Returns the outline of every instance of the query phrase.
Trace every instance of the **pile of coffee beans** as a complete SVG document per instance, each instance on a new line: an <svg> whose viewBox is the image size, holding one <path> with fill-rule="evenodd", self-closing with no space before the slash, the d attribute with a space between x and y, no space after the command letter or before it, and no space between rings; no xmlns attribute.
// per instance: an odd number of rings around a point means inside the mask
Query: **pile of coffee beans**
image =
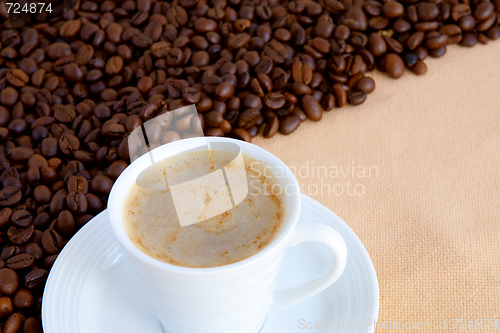
<svg viewBox="0 0 500 333"><path fill-rule="evenodd" d="M47 275L59 252L76 231L106 207L107 197L114 181L130 162L128 135L149 119L187 105L196 104L202 131L208 136L228 136L248 141L258 134L270 139L278 132L287 135L294 132L305 119L320 121L324 113L344 106L362 104L375 88L375 81L364 74L376 68L395 78L401 77L407 68L419 76L427 71L426 57L442 57L451 43L469 46L500 38L500 0L487 1L467 0L398 1L354 0L282 0L176 0L169 2L146 0L104 1L84 1L56 21L19 32L11 31L7 20L0 24L0 241L0 333L41 332L40 313L41 296ZM175 132L158 137L162 144L182 138ZM6 17L5 6L0 6L0 16Z"/></svg>

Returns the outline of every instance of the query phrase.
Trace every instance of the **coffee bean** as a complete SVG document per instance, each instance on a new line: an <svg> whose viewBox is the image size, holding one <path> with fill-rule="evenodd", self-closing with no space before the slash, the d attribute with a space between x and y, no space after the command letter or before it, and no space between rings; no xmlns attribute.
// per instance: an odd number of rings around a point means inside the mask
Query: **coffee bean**
<svg viewBox="0 0 500 333"><path fill-rule="evenodd" d="M496 26L488 30L487 35L491 40L498 40L496 39L500 38L500 27Z"/></svg>
<svg viewBox="0 0 500 333"><path fill-rule="evenodd" d="M45 251L49 254L57 254L62 248L62 239L60 235L54 230L50 229L48 229L44 231L42 239L42 245Z"/></svg>
<svg viewBox="0 0 500 333"><path fill-rule="evenodd" d="M57 220L57 228L59 232L63 237L67 237L72 235L75 231L75 222L73 216L70 211L64 210L59 213ZM84 193L78 193L80 198L75 200L80 200L83 196L83 200L85 200L85 210L78 212L80 214L86 211L87 202ZM68 195L68 199L73 193L73 201L75 201L74 192L70 192ZM71 209L69 202L68 203L68 207ZM73 206L77 204L73 202ZM81 209L81 206L77 207L77 208ZM81 201L79 204L81 205ZM77 213L76 211L73 212Z"/></svg>
<svg viewBox="0 0 500 333"><path fill-rule="evenodd" d="M462 32L459 26L454 24L448 24L450 25L445 25L440 28L439 31L440 33L448 36L448 43L446 44L455 44L460 42L462 38Z"/></svg>
<svg viewBox="0 0 500 333"><path fill-rule="evenodd" d="M442 56L446 53L447 49L446 46L443 46L437 49L430 49L429 51L429 55L433 57L438 58Z"/></svg>
<svg viewBox="0 0 500 333"><path fill-rule="evenodd" d="M28 147L16 147L12 149L11 149L8 154L11 159L16 162L24 162L28 160L35 153L33 149Z"/></svg>
<svg viewBox="0 0 500 333"><path fill-rule="evenodd" d="M222 82L215 90L214 92L216 97L221 100L226 100L234 96L234 89L233 85L227 82Z"/></svg>
<svg viewBox="0 0 500 333"><path fill-rule="evenodd" d="M407 67L412 67L419 59L416 53L413 53L412 52L405 54L403 57L405 63Z"/></svg>
<svg viewBox="0 0 500 333"><path fill-rule="evenodd" d="M35 302L34 296L33 295L29 290L25 289L20 289L15 292L15 293L12 298L12 302L15 307L21 309L25 308L29 308L33 306Z"/></svg>
<svg viewBox="0 0 500 333"><path fill-rule="evenodd" d="M23 328L25 333L43 333L43 331L41 321L33 317L28 317L30 318L27 318L24 324L24 328Z"/></svg>
<svg viewBox="0 0 500 333"><path fill-rule="evenodd" d="M91 184L92 190L100 194L107 195L110 191L113 184L113 182L109 177L102 175L98 175L92 179Z"/></svg>
<svg viewBox="0 0 500 333"><path fill-rule="evenodd" d="M11 218L12 222L15 226L25 228L29 226L30 226L33 221L33 217L31 213L29 211L23 210L18 210L13 213Z"/></svg>
<svg viewBox="0 0 500 333"><path fill-rule="evenodd" d="M474 11L474 17L479 21L485 20L493 14L494 10L494 6L491 2L487 1L482 1L480 2L479 2Z"/></svg>
<svg viewBox="0 0 500 333"><path fill-rule="evenodd" d="M22 314L18 312L13 314L7 319L7 320L4 326L3 331L3 332L8 333L13 333L18 332L18 331L26 318L23 314Z"/></svg>
<svg viewBox="0 0 500 333"><path fill-rule="evenodd" d="M34 259L35 261L43 258L44 253L41 247L38 243L34 242L33 242L26 244L25 249L26 253L31 255Z"/></svg>
<svg viewBox="0 0 500 333"><path fill-rule="evenodd" d="M17 290L18 286L18 277L17 273L13 270L9 268L3 268L1 269L0 270L0 292L5 295L11 295Z"/></svg>
<svg viewBox="0 0 500 333"><path fill-rule="evenodd" d="M269 108L274 110L283 107L286 102L285 98L282 94L274 92L269 92L264 99L264 105Z"/></svg>
<svg viewBox="0 0 500 333"><path fill-rule="evenodd" d="M1 297L0 298L0 317L7 318L11 315L14 309L13 306L11 299L7 296L3 296Z"/></svg>
<svg viewBox="0 0 500 333"><path fill-rule="evenodd" d="M332 88L333 95L334 95L337 102L337 107L341 108L345 106L347 103L347 94L340 84L334 84Z"/></svg>
<svg viewBox="0 0 500 333"><path fill-rule="evenodd" d="M409 50L413 50L422 43L425 37L425 35L422 31L418 31L410 35L406 41L406 46L407 46Z"/></svg>
<svg viewBox="0 0 500 333"><path fill-rule="evenodd" d="M349 92L347 97L348 99L348 103L352 105L359 105L363 103L366 99L367 95L365 92L361 91L353 91Z"/></svg>
<svg viewBox="0 0 500 333"><path fill-rule="evenodd" d="M223 119L223 115L219 112L215 111L210 111L212 112L205 113L203 116L206 128L207 127L219 127Z"/></svg>
<svg viewBox="0 0 500 333"><path fill-rule="evenodd" d="M19 253L19 247L15 246L9 246L2 251L0 258L0 260L4 261L4 262L15 256Z"/></svg>
<svg viewBox="0 0 500 333"><path fill-rule="evenodd" d="M265 46L264 50L264 54L270 58L273 62L278 63L283 63L285 60L287 56L288 52L285 47L281 43L276 40L272 40Z"/></svg>
<svg viewBox="0 0 500 333"><path fill-rule="evenodd" d="M345 25L352 30L361 31L363 31L367 29L367 20L365 15L361 8L353 6L344 14L341 20L341 23Z"/></svg>
<svg viewBox="0 0 500 333"><path fill-rule="evenodd" d="M396 79L401 77L404 73L405 69L405 66L403 61L399 55L390 53L392 54L388 54L385 58L385 68L389 76Z"/></svg>
<svg viewBox="0 0 500 333"><path fill-rule="evenodd" d="M417 75L422 75L426 73L427 71L427 66L422 60L418 60L410 69L411 71Z"/></svg>
<svg viewBox="0 0 500 333"><path fill-rule="evenodd" d="M375 89L375 82L372 78L368 77L362 77L356 84L356 89L360 91L362 91L366 93L370 93L374 91Z"/></svg>
<svg viewBox="0 0 500 333"><path fill-rule="evenodd" d="M468 47L471 47L477 44L478 41L477 36L476 34L472 33L466 33L463 37L460 43L460 45Z"/></svg>
<svg viewBox="0 0 500 333"><path fill-rule="evenodd" d="M6 76L7 81L12 85L16 87L23 87L28 84L29 80L30 80L28 75L22 70L20 69L14 68L9 71Z"/></svg>
<svg viewBox="0 0 500 333"><path fill-rule="evenodd" d="M438 49L446 45L448 41L448 36L444 34L440 34L439 32L435 31L434 32L430 32L426 37L427 39L425 43L425 46L429 49L433 50Z"/></svg>
<svg viewBox="0 0 500 333"><path fill-rule="evenodd" d="M32 291L35 290L42 288L45 284L46 280L48 276L48 271L47 271L43 269L34 269L26 275L24 279L24 283L26 287L27 288Z"/></svg>
<svg viewBox="0 0 500 333"><path fill-rule="evenodd" d="M427 21L431 21L437 18L439 14L439 10L436 4L434 3L429 2L425 2L418 5L417 8L418 17L420 20Z"/></svg>
<svg viewBox="0 0 500 333"><path fill-rule="evenodd" d="M248 131L242 128L236 128L232 130L231 133L234 138L248 142L251 142L252 137Z"/></svg>
<svg viewBox="0 0 500 333"><path fill-rule="evenodd" d="M280 122L279 130L281 134L288 135L295 131L299 126L301 121L299 117L293 114L287 116L283 119Z"/></svg>
<svg viewBox="0 0 500 333"><path fill-rule="evenodd" d="M248 129L252 127L258 122L261 117L260 111L256 109L252 108L250 108L241 113L238 118L237 123L238 127L245 128L243 129Z"/></svg>
<svg viewBox="0 0 500 333"><path fill-rule="evenodd" d="M4 207L0 212L0 228L7 226L10 221L11 217L13 213L12 209L8 207Z"/></svg>
<svg viewBox="0 0 500 333"><path fill-rule="evenodd" d="M266 123L263 134L265 138L270 138L272 137L278 132L280 125L279 121L277 117L271 117Z"/></svg>
<svg viewBox="0 0 500 333"><path fill-rule="evenodd" d="M11 206L16 204L20 201L22 197L22 193L20 189L17 187L12 186L8 186L0 190L0 206Z"/></svg>
<svg viewBox="0 0 500 333"><path fill-rule="evenodd" d="M6 263L7 267L12 269L15 270L21 270L26 268L30 266L34 263L34 257L26 253L22 253L24 254L19 254L9 259Z"/></svg>
<svg viewBox="0 0 500 333"><path fill-rule="evenodd" d="M34 231L34 226L32 225L27 228L24 229L20 228L19 229L13 226L8 229L7 231L7 235L10 241L13 245L21 245L29 241L29 240L32 236Z"/></svg>
<svg viewBox="0 0 500 333"><path fill-rule="evenodd" d="M301 100L303 109L307 116L312 120L317 121L321 120L321 119L323 115L323 109L319 103L313 96L309 95L304 95Z"/></svg>
<svg viewBox="0 0 500 333"><path fill-rule="evenodd" d="M0 91L0 101L3 105L7 106L11 106L15 104L17 100L18 96L18 92L13 88L11 87L7 87Z"/></svg>
<svg viewBox="0 0 500 333"><path fill-rule="evenodd" d="M384 41L385 41L387 45L387 49L391 52L399 54L403 52L404 49L402 44L396 40L387 36L384 36Z"/></svg>

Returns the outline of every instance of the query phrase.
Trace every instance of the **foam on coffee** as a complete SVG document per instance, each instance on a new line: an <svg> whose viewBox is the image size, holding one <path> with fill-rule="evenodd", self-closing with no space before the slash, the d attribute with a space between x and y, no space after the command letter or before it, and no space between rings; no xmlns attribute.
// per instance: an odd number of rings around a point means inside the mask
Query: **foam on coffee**
<svg viewBox="0 0 500 333"><path fill-rule="evenodd" d="M166 174L169 174L169 184L172 179L179 183L203 176L230 163L233 156L225 151L212 152L212 157L206 152L185 153L155 164L140 176L140 184L148 184L143 187L134 184L126 197L123 213L124 226L130 238L137 248L151 257L164 262L185 267L215 267L229 264L243 260L257 253L268 245L280 231L285 215L285 198L284 191L272 191L280 185L278 180L263 163L248 156L243 156L245 163L249 193L245 199L235 207L222 214L192 225L181 227L176 212L170 191L166 185ZM207 201L214 200L210 197L205 197Z"/></svg>

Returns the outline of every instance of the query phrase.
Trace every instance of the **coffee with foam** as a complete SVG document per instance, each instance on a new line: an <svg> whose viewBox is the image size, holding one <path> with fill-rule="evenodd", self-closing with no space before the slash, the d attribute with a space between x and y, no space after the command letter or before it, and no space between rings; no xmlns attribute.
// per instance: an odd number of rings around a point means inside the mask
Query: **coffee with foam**
<svg viewBox="0 0 500 333"><path fill-rule="evenodd" d="M140 175L140 179L131 188L124 203L123 216L124 225L128 235L136 247L149 256L160 261L179 266L202 268L223 266L243 260L257 253L266 247L278 234L284 221L286 200L284 191L275 191L279 186L279 181L269 169L265 170L264 164L248 156L243 155L248 193L245 198L234 207L221 214L204 220L202 212L200 216L200 222L185 226L181 226L170 188L168 188L166 179L168 174L168 185L173 178L177 184L202 177L231 164L233 160L232 154L221 151L214 151L209 155L207 151L184 153L153 165ZM193 204L193 210L199 209L200 205L214 206L212 200L219 200L223 205L218 189L212 189L204 194L203 203L195 202L193 193L185 193L183 197L183 206Z"/></svg>

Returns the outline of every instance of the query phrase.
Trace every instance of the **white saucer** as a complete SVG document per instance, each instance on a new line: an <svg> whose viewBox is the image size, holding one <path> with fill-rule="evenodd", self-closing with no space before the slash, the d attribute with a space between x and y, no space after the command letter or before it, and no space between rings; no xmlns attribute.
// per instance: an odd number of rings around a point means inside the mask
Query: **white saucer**
<svg viewBox="0 0 500 333"><path fill-rule="evenodd" d="M82 228L63 249L50 272L43 296L42 313L43 328L45 333L137 333L163 333L160 325L148 300L143 292L136 274L114 237L109 226L106 212L102 212ZM301 215L298 221L311 221L320 222L333 227L342 234L347 244L348 256L346 268L339 280L323 292L299 304L268 316L261 332L266 333L318 332L329 332L342 331L370 333L374 331L373 322L377 319L379 308L379 289L375 271L367 251L352 230L336 215L324 206L303 194ZM321 245L308 242L287 250L278 279L276 290L288 288L316 277L327 267L332 258L332 254ZM370 319L372 324L366 325Z"/></svg>

